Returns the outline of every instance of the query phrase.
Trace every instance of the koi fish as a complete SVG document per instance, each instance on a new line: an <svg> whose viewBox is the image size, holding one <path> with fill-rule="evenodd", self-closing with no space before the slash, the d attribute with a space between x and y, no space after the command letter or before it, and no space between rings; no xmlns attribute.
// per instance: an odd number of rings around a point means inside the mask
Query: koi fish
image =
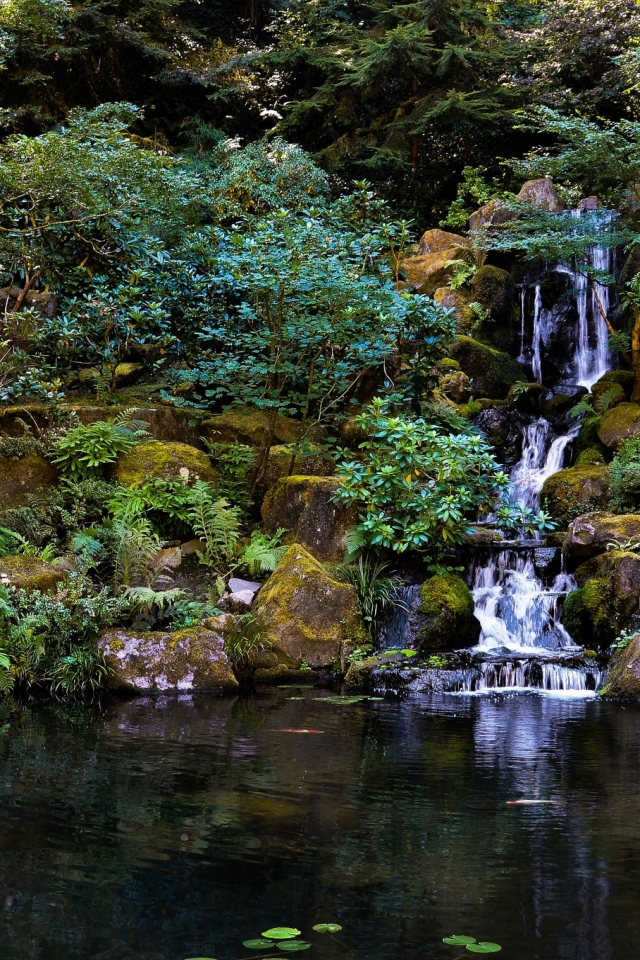
<svg viewBox="0 0 640 960"><path fill-rule="evenodd" d="M507 805L528 805L551 804L558 804L562 805L564 801L556 800L528 799L519 799L517 800L512 800L506 801Z"/></svg>
<svg viewBox="0 0 640 960"><path fill-rule="evenodd" d="M303 734L323 734L325 731L314 729L309 729L303 728L299 729L291 728L280 728L275 731L277 732L281 732Z"/></svg>

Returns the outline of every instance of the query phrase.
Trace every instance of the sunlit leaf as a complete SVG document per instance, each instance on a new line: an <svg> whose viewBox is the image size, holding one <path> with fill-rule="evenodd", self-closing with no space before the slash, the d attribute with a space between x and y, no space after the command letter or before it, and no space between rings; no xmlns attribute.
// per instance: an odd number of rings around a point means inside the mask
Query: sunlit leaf
<svg viewBox="0 0 640 960"><path fill-rule="evenodd" d="M341 925L333 923L327 923L325 924L318 924L313 926L313 930L320 933L336 933L342 930Z"/></svg>
<svg viewBox="0 0 640 960"><path fill-rule="evenodd" d="M479 942L477 943L467 944L466 949L471 952L485 954L498 952L501 950L501 946L495 943L489 942Z"/></svg>
<svg viewBox="0 0 640 960"><path fill-rule="evenodd" d="M274 927L262 933L262 937L275 940L287 940L292 939L300 935L301 931L295 928L283 927Z"/></svg>
<svg viewBox="0 0 640 960"><path fill-rule="evenodd" d="M457 935L453 935L447 938L443 938L443 942L452 945L470 945L476 943L476 938L472 937Z"/></svg>
<svg viewBox="0 0 640 960"><path fill-rule="evenodd" d="M290 940L285 940L278 943L277 946L280 950L287 952L294 952L308 949L311 945L310 943L302 941Z"/></svg>
<svg viewBox="0 0 640 960"><path fill-rule="evenodd" d="M243 942L243 946L247 947L249 949L254 949L258 950L271 948L274 944L274 940L270 939L259 938L255 939L251 939Z"/></svg>

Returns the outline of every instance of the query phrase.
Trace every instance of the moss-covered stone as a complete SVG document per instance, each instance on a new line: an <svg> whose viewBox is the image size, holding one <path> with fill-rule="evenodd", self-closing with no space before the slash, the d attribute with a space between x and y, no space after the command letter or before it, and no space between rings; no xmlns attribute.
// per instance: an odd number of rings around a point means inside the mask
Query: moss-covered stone
<svg viewBox="0 0 640 960"><path fill-rule="evenodd" d="M467 238L435 228L426 231L422 236L419 242L417 253L422 256L447 250L458 247L471 249L471 241Z"/></svg>
<svg viewBox="0 0 640 960"><path fill-rule="evenodd" d="M616 651L611 659L605 685L601 691L601 695L609 697L630 698L640 698L640 634L635 634L627 646Z"/></svg>
<svg viewBox="0 0 640 960"><path fill-rule="evenodd" d="M289 474L299 476L315 476L319 477L332 476L335 472L335 460L327 449L317 444L307 444L301 453L297 453L294 445L277 445L271 448L264 481L265 488L271 487L280 479L288 476Z"/></svg>
<svg viewBox="0 0 640 960"><path fill-rule="evenodd" d="M449 650L472 646L477 643L481 631L480 623L474 615L474 602L470 590L462 579L455 574L448 573L434 576L423 584L420 591L421 605L417 619L418 627L416 642L422 652Z"/></svg>
<svg viewBox="0 0 640 960"><path fill-rule="evenodd" d="M578 567L575 574L579 589L570 593L565 600L563 619L564 625L576 643L592 648L606 648L629 623L632 617L637 611L640 592L640 557L632 552L616 550L601 554Z"/></svg>
<svg viewBox="0 0 640 960"><path fill-rule="evenodd" d="M34 452L16 459L0 456L0 511L28 504L28 495L48 490L56 485L58 478L58 472L56 468L39 454Z"/></svg>
<svg viewBox="0 0 640 960"><path fill-rule="evenodd" d="M67 574L59 568L35 557L17 556L8 556L0 559L0 583L30 593L37 591L43 592L54 591L60 582L66 579Z"/></svg>
<svg viewBox="0 0 640 960"><path fill-rule="evenodd" d="M588 447L579 454L575 464L577 467L586 466L600 465L605 463L602 450L596 447Z"/></svg>
<svg viewBox="0 0 640 960"><path fill-rule="evenodd" d="M521 388L518 383L510 388L507 400L510 408L522 412L532 413L538 408L540 397L544 390L542 386L536 382L530 382L525 384L526 389Z"/></svg>
<svg viewBox="0 0 640 960"><path fill-rule="evenodd" d="M269 533L275 533L278 528L286 528L290 539L303 546L315 557L321 560L340 560L345 552L347 531L355 526L356 519L353 511L332 500L338 486L337 477L291 476L279 480L266 494L262 508L262 517L265 530Z"/></svg>
<svg viewBox="0 0 640 960"><path fill-rule="evenodd" d="M576 466L559 472L547 478L542 488L541 499L543 506L559 524L565 527L573 520L582 513L601 510L607 505L610 481L608 467L602 464Z"/></svg>
<svg viewBox="0 0 640 960"><path fill-rule="evenodd" d="M456 320L456 331L457 335L470 335L473 327L477 320L475 313L469 306L471 299L468 293L460 289L454 290L447 286L436 288L433 299L447 309L453 310Z"/></svg>
<svg viewBox="0 0 640 960"><path fill-rule="evenodd" d="M600 440L607 448L614 450L618 448L623 440L640 436L640 405L625 402L605 411L597 427L597 433Z"/></svg>
<svg viewBox="0 0 640 960"><path fill-rule="evenodd" d="M115 471L116 478L123 486L134 487L139 486L148 480L157 478L166 479L178 476L190 481L199 479L215 484L217 480L217 474L204 451L183 443L173 443L153 442L139 445L117 459Z"/></svg>
<svg viewBox="0 0 640 960"><path fill-rule="evenodd" d="M145 369L143 364L139 363L126 362L118 364L115 371L115 383L118 388L129 386L137 382L143 374Z"/></svg>
<svg viewBox="0 0 640 960"><path fill-rule="evenodd" d="M557 394L543 404L543 412L545 416L550 417L558 416L567 413L576 403L575 396L563 394Z"/></svg>
<svg viewBox="0 0 640 960"><path fill-rule="evenodd" d="M488 313L487 320L477 320L473 327L473 335L478 339L489 343L501 350L509 351L513 343L513 312L515 296L515 285L511 276L507 271L491 265L483 265L470 280L471 292L470 299L479 304Z"/></svg>
<svg viewBox="0 0 640 960"><path fill-rule="evenodd" d="M606 409L611 409L628 400L628 395L620 384L609 382L599 382L594 384L591 391L594 405L596 410L602 410L606 405Z"/></svg>
<svg viewBox="0 0 640 960"><path fill-rule="evenodd" d="M633 388L635 377L633 372L629 369L610 370L602 376L597 384L609 383L610 384L618 384L624 388L626 396L625 399L629 399Z"/></svg>
<svg viewBox="0 0 640 960"><path fill-rule="evenodd" d="M526 382L526 377L520 364L507 354L462 335L451 346L450 353L470 379L474 396L501 399L507 399L510 387L517 382Z"/></svg>
<svg viewBox="0 0 640 960"><path fill-rule="evenodd" d="M140 692L175 690L236 690L238 684L224 650L223 633L226 617L209 620L206 627L200 626L173 632L158 631L146 632L120 628L107 631L97 643L104 656L110 671L109 683L112 688Z"/></svg>
<svg viewBox="0 0 640 960"><path fill-rule="evenodd" d="M609 544L614 542L624 544L640 542L640 515L631 514L619 515L603 512L591 512L577 517L571 524L563 543L563 549L565 556L570 563L583 562L605 552Z"/></svg>
<svg viewBox="0 0 640 960"><path fill-rule="evenodd" d="M299 669L303 662L313 668L343 669L349 652L367 639L360 618L355 587L334 580L314 557L298 543L288 549L275 571L257 595L253 610L265 622L273 647L263 658L260 669L272 671L280 665L288 669ZM265 676L259 672L255 675L259 678Z"/></svg>
<svg viewBox="0 0 640 960"><path fill-rule="evenodd" d="M467 247L452 247L452 248L432 253L409 258L403 261L402 267L412 287L421 293L432 296L437 289L448 285L456 274L457 268L452 261L460 261L474 267L475 261L472 253Z"/></svg>
<svg viewBox="0 0 640 960"><path fill-rule="evenodd" d="M268 415L265 411L251 408L243 408L237 407L226 411L203 421L201 428L202 436L214 442L231 443L236 442L250 446L260 446L263 442ZM299 438L300 423L292 418L277 415L274 425L272 443L277 444L288 444ZM326 431L322 426L314 425L304 436L308 441L320 443L326 439Z"/></svg>
<svg viewBox="0 0 640 960"><path fill-rule="evenodd" d="M486 226L501 225L514 219L515 215L509 208L505 202L499 199L493 199L469 216L469 227L471 231L476 231Z"/></svg>
<svg viewBox="0 0 640 960"><path fill-rule="evenodd" d="M472 393L470 381L467 375L460 370L456 370L446 374L440 378L438 385L438 390L454 403L461 404L467 403L470 398Z"/></svg>

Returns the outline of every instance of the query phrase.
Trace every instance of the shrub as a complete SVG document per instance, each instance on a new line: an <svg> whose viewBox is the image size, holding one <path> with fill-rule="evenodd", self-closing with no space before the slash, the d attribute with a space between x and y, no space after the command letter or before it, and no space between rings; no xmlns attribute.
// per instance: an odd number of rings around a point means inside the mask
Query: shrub
<svg viewBox="0 0 640 960"><path fill-rule="evenodd" d="M341 580L354 586L357 594L360 613L373 638L377 637L381 616L392 607L407 608L400 596L400 591L403 585L402 579L391 571L388 564L371 556L360 556L356 566L342 565L337 572Z"/></svg>
<svg viewBox="0 0 640 960"><path fill-rule="evenodd" d="M56 444L53 462L58 465L63 473L75 480L81 480L100 476L103 467L114 462L118 454L125 453L140 443L148 440L147 423L139 420L132 420L131 411L125 411L111 421L99 421L93 424L79 425L66 432Z"/></svg>
<svg viewBox="0 0 640 960"><path fill-rule="evenodd" d="M622 510L637 508L640 504L640 441L635 439L624 440L616 453L610 466L611 490L611 504Z"/></svg>

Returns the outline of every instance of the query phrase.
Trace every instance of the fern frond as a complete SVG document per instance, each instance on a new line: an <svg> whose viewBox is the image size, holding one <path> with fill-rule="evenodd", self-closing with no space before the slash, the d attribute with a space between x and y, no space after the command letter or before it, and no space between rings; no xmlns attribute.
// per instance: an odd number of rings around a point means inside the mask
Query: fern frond
<svg viewBox="0 0 640 960"><path fill-rule="evenodd" d="M211 487L205 481L197 481L192 488L192 502L190 519L195 533L206 545L205 561L222 570L227 570L236 558L239 550L240 524L240 509L229 505L228 501L222 498L214 500Z"/></svg>
<svg viewBox="0 0 640 960"><path fill-rule="evenodd" d="M367 538L364 532L359 529L355 529L348 532L345 539L345 549L344 562L349 563L355 560L359 555L367 543Z"/></svg>

